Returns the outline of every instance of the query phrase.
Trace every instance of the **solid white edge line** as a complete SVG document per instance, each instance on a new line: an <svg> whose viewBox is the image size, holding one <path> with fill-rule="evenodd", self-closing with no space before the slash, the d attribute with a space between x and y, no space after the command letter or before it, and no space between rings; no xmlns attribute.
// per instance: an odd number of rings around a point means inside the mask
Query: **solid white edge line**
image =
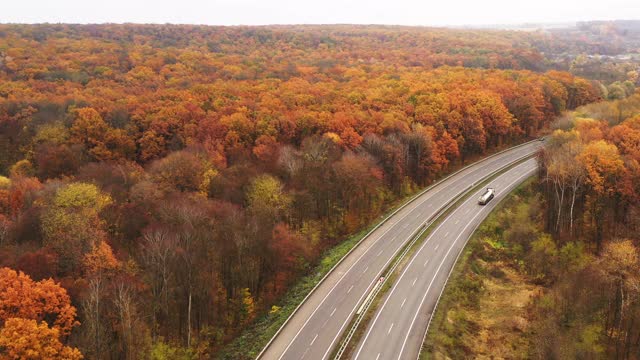
<svg viewBox="0 0 640 360"><path fill-rule="evenodd" d="M420 248L415 254L396 281L391 291L385 300L382 306L378 310L373 322L371 325L354 358L354 360L357 360L373 328L384 308L404 276L409 268L411 268L413 261L417 258L419 253L422 251L432 238L438 231L456 211L447 216L439 225L430 235L424 242ZM457 208L459 208L467 202L475 198L471 195L470 198ZM439 271L437 269L436 273Z"/></svg>
<svg viewBox="0 0 640 360"><path fill-rule="evenodd" d="M482 164L510 151L516 151L529 145L535 144L539 141L535 139L500 151L468 165L446 176L435 183L430 185L419 193L407 201L385 218L366 234L333 266L296 307L257 356L258 360L266 351L288 323L306 301L333 271L374 232L385 224L394 216L402 210L406 208L429 191L445 182L451 178L475 166ZM304 327L333 290L344 277L343 275L325 297L308 318L300 329L289 343L278 359L283 357ZM384 234L383 234L368 248L354 264L358 262L359 260ZM428 199L424 199L418 206L425 202ZM336 341L334 337L332 344ZM523 158L523 155L517 159Z"/></svg>
<svg viewBox="0 0 640 360"><path fill-rule="evenodd" d="M442 296L451 275L459 258L463 252L463 251L466 246L466 241L464 246L459 252L454 263L448 274L443 287L436 301L436 303L432 313L427 324L427 326L423 335L423 339L420 346L420 350L421 350L425 340L426 340L426 336L428 332L430 324L437 309L438 304L441 297ZM534 176L535 171L537 170L537 165L536 168L530 171L529 177ZM477 229L482 223L481 222L474 227L473 234ZM498 204L494 204L490 209L492 211ZM420 360L420 351L418 351L418 355L416 360Z"/></svg>
<svg viewBox="0 0 640 360"><path fill-rule="evenodd" d="M335 342L341 335L342 331L347 324L351 321L351 317L355 311L358 307L357 305L361 302L364 296L370 291L368 286L367 290L358 300L355 306L350 313L336 335L327 348L327 349L321 360L324 360L330 352ZM510 166L519 161L526 158L531 156L533 153L518 157L511 162L498 168L496 171L499 171L504 168ZM385 265L370 285L370 286L374 284L376 280L384 271L388 265L390 261L392 261L395 256L402 247L402 246L395 251L393 256L389 259ZM428 219L427 219L412 234L409 238L410 239L419 231L422 225L426 223ZM425 199L418 205L414 207L414 209L423 204L427 199ZM401 221L405 217L411 214L410 212L401 219ZM493 173L492 173L484 177L490 177ZM460 195L459 192L456 196ZM475 172L476 170L472 171Z"/></svg>
<svg viewBox="0 0 640 360"><path fill-rule="evenodd" d="M324 360L329 352L330 352L335 341L340 335L345 325L350 321L353 310L352 311L345 322L343 324L339 330L338 334L336 335L327 349L321 360ZM496 172L502 170L500 169L502 169L510 166L517 162L527 158L531 156L531 154L528 155L522 156L521 156L517 158L513 161L496 169ZM425 242L421 248L422 249L418 250L419 253L426 244L430 238L430 236ZM354 360L358 357L362 348L361 346L358 352L358 353L354 359ZM490 177L494 173L493 172L482 178ZM365 342L369 334L371 330L372 329L370 329L365 338ZM437 228L433 231L435 232L439 229L442 224ZM389 298L388 297L383 305L383 308L385 304L386 304ZM408 266L409 268L413 260L413 259L412 259ZM396 280L396 284L399 282L400 278ZM392 290L392 292L396 289L395 285ZM515 167L522 166L522 164L519 164ZM376 320L377 322L377 316L374 320L374 324ZM359 303L361 299L357 302ZM449 217L448 215L447 218Z"/></svg>
<svg viewBox="0 0 640 360"><path fill-rule="evenodd" d="M434 281L438 274L441 267L444 263L448 255L464 232L468 226L472 223L475 218L483 212L479 211L469 222L463 229L460 234L453 243L443 258L442 262L440 264L429 285L413 318L406 335L397 360L400 360L405 347L412 328L419 313ZM506 187L509 188L519 181L522 178L528 177L531 172L535 171L535 168L534 168L518 178ZM476 199L471 196L469 200ZM454 212L452 215L456 213Z"/></svg>

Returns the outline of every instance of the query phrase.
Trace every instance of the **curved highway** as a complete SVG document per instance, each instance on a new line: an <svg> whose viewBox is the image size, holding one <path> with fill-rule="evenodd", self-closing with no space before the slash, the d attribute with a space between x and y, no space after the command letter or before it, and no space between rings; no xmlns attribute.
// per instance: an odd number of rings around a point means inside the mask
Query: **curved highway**
<svg viewBox="0 0 640 360"><path fill-rule="evenodd" d="M478 198L485 190L484 188L474 193L452 212L432 231L408 264L382 302L356 349L353 359L378 360L417 359L430 319L449 274L466 243L477 227L497 204L512 190L536 172L537 166L536 159L529 159L492 180L486 187L494 187L496 192L495 198L484 206L478 205Z"/></svg>
<svg viewBox="0 0 640 360"><path fill-rule="evenodd" d="M486 158L448 177L425 192L396 213L368 236L329 274L298 308L258 357L260 359L276 360L285 359L326 359L336 345L358 307L370 291L384 270L403 246L419 231L421 226L451 200L455 198L478 180L494 173L502 168L536 152L540 146L540 142L534 141Z"/></svg>

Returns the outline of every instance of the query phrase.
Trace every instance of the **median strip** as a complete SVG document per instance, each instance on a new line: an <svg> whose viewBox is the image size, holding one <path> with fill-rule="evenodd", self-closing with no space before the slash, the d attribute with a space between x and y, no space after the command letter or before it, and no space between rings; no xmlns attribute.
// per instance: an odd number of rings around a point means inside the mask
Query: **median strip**
<svg viewBox="0 0 640 360"><path fill-rule="evenodd" d="M536 155L530 154L519 158L512 162L502 167L495 172L486 176L470 186L464 191L441 207L433 216L426 220L423 224L410 238L412 239L396 257L391 266L383 272L383 275L380 280L383 284L375 287L360 307L363 311L351 321L350 329L342 338L340 345L334 353L333 358L337 360L341 359L345 355L350 355L353 350L353 344L358 342L366 326L360 325L367 324L375 310L379 301L389 289L398 273L396 270L400 271L405 264L406 260L410 259L424 239L426 239L431 232L434 225L438 224L462 202L466 200L469 196L491 181L512 168Z"/></svg>

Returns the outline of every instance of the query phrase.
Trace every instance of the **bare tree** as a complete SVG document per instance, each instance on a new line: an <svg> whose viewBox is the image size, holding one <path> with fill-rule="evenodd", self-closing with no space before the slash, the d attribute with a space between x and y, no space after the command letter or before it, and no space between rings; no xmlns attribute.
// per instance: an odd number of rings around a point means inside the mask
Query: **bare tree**
<svg viewBox="0 0 640 360"><path fill-rule="evenodd" d="M95 277L89 281L89 288L88 295L82 303L84 318L83 324L87 329L85 335L89 347L89 351L92 355L91 358L97 359L101 359L104 353L103 349L105 340L103 335L105 331L101 325L101 302L103 290L103 281L102 277Z"/></svg>
<svg viewBox="0 0 640 360"><path fill-rule="evenodd" d="M160 309L166 314L168 311L168 304L169 280L170 276L169 267L175 255L176 240L175 236L165 229L158 228L146 231L143 235L142 261L146 270L148 282L150 287L153 298L153 322L152 335L155 342L157 335L157 314Z"/></svg>
<svg viewBox="0 0 640 360"><path fill-rule="evenodd" d="M9 229L10 223L8 219L1 214L0 215L0 246L4 245L8 240L9 234Z"/></svg>
<svg viewBox="0 0 640 360"><path fill-rule="evenodd" d="M287 145L280 149L280 152L278 160L278 165L291 177L295 176L299 172L302 167L302 162L300 152L291 146Z"/></svg>
<svg viewBox="0 0 640 360"><path fill-rule="evenodd" d="M126 359L135 359L133 348L133 316L134 308L133 300L130 288L122 282L118 284L116 290L115 305L118 311L122 334L123 349Z"/></svg>

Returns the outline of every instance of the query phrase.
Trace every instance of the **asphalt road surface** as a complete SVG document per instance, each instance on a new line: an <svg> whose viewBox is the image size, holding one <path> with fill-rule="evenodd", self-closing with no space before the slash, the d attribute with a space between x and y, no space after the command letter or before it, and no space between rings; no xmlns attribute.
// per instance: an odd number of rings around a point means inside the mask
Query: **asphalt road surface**
<svg viewBox="0 0 640 360"><path fill-rule="evenodd" d="M466 243L477 227L497 204L503 198L512 190L536 172L537 166L536 159L529 159L492 180L486 187L494 187L496 192L495 198L484 206L478 205L478 198L486 189L480 190L468 198L442 221L425 240L401 274L382 302L356 349L353 358L370 360L407 359L417 359L425 332L439 297L445 285L450 272Z"/></svg>
<svg viewBox="0 0 640 360"><path fill-rule="evenodd" d="M488 158L477 163L444 180L410 203L372 233L340 263L305 301L258 358L270 360L291 359L327 359L358 307L395 255L420 227L445 204L483 177L527 155L535 153L541 146L541 142L535 141Z"/></svg>

